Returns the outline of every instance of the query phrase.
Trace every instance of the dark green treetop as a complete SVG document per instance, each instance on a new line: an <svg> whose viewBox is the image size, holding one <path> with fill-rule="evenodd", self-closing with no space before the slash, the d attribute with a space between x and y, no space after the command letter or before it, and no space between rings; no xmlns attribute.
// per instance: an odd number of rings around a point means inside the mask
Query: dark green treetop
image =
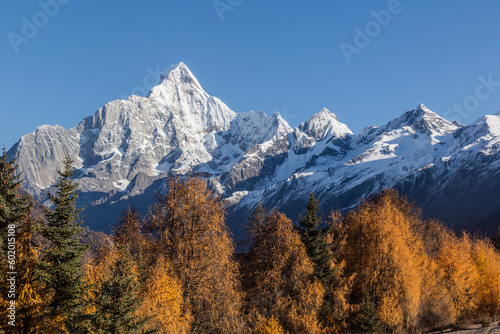
<svg viewBox="0 0 500 334"><path fill-rule="evenodd" d="M332 231L332 225L327 225L326 227L322 227L322 216L319 207L319 201L315 198L312 192L309 197L309 201L306 213L304 217L299 216L299 224L296 229L300 235L302 240L306 247L307 253L309 257L314 264L314 276L324 285L328 283L333 274L332 270L330 268L330 263L333 257L332 249L335 244L327 242L327 235Z"/></svg>
<svg viewBox="0 0 500 334"><path fill-rule="evenodd" d="M81 225L80 213L82 209L76 209L76 201L78 197L77 186L71 179L73 175L72 166L73 161L66 154L63 171L58 171L60 178L54 185L56 191L55 195L50 195L50 199L54 204L54 211L46 210L45 213L48 223L42 227L40 233L47 241L47 247L42 251L41 268L41 279L49 290L54 293L49 304L51 318L65 319L66 326L70 329L78 324L77 320L83 309L86 290L84 279L84 267L83 258L90 245L82 242L81 237L85 230Z"/></svg>
<svg viewBox="0 0 500 334"><path fill-rule="evenodd" d="M138 279L136 269L131 258L127 245L120 245L116 251L118 252L116 260L110 266L111 275L104 280L100 288L97 292L97 297L95 301L96 311L92 316L91 321L91 332L96 333L136 334L143 333L154 333L154 330L144 330L144 326L152 317L141 317L134 315L144 300L140 296L140 292L141 286Z"/></svg>

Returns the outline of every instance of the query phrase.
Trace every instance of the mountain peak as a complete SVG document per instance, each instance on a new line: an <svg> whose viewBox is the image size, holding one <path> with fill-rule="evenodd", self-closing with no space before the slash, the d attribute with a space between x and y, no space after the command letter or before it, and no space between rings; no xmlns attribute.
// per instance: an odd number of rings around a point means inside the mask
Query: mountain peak
<svg viewBox="0 0 500 334"><path fill-rule="evenodd" d="M413 110L417 111L421 111L425 113L428 112L434 113L429 109L422 103L421 103Z"/></svg>
<svg viewBox="0 0 500 334"><path fill-rule="evenodd" d="M420 103L417 107L411 110L404 113L403 116L409 121L416 121L421 120L424 116L433 117L439 117L439 116L428 108L422 103Z"/></svg>
<svg viewBox="0 0 500 334"><path fill-rule="evenodd" d="M323 108L320 112L312 116L308 121L304 122L299 125L299 129L306 133L308 135L316 139L316 140L321 139L328 135L333 134L336 136L342 136L346 134L352 134L352 132L346 124L339 122L337 116L326 108Z"/></svg>
<svg viewBox="0 0 500 334"><path fill-rule="evenodd" d="M449 133L457 129L457 125L445 119L429 109L424 104L420 103L415 109L406 112L402 115L387 123L386 127L386 131L389 131L402 128L406 126L412 127L414 130L421 131L435 131L441 134Z"/></svg>
<svg viewBox="0 0 500 334"><path fill-rule="evenodd" d="M161 73L159 85L167 86L171 84L177 85L182 84L191 84L201 89L203 89L196 78L189 69L182 61L177 64L172 65Z"/></svg>
<svg viewBox="0 0 500 334"><path fill-rule="evenodd" d="M334 119L338 121L338 119L336 115L328 109L325 106L320 112L314 115L313 116L313 117L320 116L332 117Z"/></svg>

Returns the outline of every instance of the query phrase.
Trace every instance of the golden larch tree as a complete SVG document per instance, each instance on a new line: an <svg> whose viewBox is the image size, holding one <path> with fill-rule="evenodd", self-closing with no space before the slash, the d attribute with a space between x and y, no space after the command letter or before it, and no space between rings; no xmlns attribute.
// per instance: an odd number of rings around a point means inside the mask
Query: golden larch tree
<svg viewBox="0 0 500 334"><path fill-rule="evenodd" d="M386 190L373 198L360 204L357 209L348 213L344 220L344 238L342 242L341 257L346 263L346 272L347 276L354 275L354 279L351 297L354 304L359 304L361 308L362 304L368 302L376 308L374 315L360 314L361 317L372 316L386 328L398 331L404 328L413 328L417 325L422 291L422 269L425 263L426 255L421 241L416 235L412 225L414 220L418 219L418 211L394 190Z"/></svg>
<svg viewBox="0 0 500 334"><path fill-rule="evenodd" d="M479 275L478 282L477 292L475 296L476 301L479 311L491 317L493 317L500 312L500 255L491 242L487 240L478 240L474 242L472 252L473 250L473 258Z"/></svg>
<svg viewBox="0 0 500 334"><path fill-rule="evenodd" d="M479 285L479 275L473 257L472 250L473 242L469 236L464 233L460 238L450 234L443 240L436 257L436 263L441 273L441 284L448 290L453 306L451 317L453 322L469 317L475 312L477 305L476 296Z"/></svg>
<svg viewBox="0 0 500 334"><path fill-rule="evenodd" d="M191 316L191 333L234 333L245 332L245 325L241 316L241 297L238 266L234 258L234 247L230 233L225 223L226 212L221 199L207 188L203 180L194 177L184 178L175 177L169 180L166 194L161 196L149 216L147 223L152 243L152 251L168 260L173 272L181 286L186 307L183 311L185 317Z"/></svg>
<svg viewBox="0 0 500 334"><path fill-rule="evenodd" d="M261 205L252 213L248 230L251 240L251 247L243 262L244 284L247 294L247 309L249 313L257 312L257 319L261 316L268 320L263 323L257 323L255 328L260 330L271 325L273 318L277 319L282 328L291 333L319 333L319 325L317 319L318 311L321 306L324 289L321 283L310 281L314 271L312 262L308 258L305 247L298 234L293 228L292 221L276 209L267 214Z"/></svg>

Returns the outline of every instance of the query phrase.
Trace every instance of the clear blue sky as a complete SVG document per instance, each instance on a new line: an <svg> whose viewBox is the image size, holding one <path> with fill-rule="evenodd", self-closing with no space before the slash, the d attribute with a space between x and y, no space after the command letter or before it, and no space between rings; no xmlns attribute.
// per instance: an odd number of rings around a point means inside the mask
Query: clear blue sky
<svg viewBox="0 0 500 334"><path fill-rule="evenodd" d="M43 124L56 124L70 128L109 101L143 91L143 80L149 90L152 83L148 69L164 68L181 61L185 62L209 94L217 96L237 112L260 109L269 115L277 109L293 127L327 106L356 132L369 125L380 125L423 102L431 109L452 120L470 123L482 115L496 113L500 107L500 84L485 86L484 81L500 82L500 1L477 1L401 0L398 7L394 1L311 1L218 0L215 4L232 9L217 13L213 1L175 1L62 0L56 14L52 5L44 10L38 1L0 1L0 142L9 147L23 135ZM357 53L351 53L349 64L340 45L355 47L356 28L370 31L369 43L357 38ZM376 23L371 11L390 13L390 22ZM469 106L464 115L452 110L454 104ZM29 24L38 24L38 32L28 31ZM49 4L57 0L41 0Z"/></svg>

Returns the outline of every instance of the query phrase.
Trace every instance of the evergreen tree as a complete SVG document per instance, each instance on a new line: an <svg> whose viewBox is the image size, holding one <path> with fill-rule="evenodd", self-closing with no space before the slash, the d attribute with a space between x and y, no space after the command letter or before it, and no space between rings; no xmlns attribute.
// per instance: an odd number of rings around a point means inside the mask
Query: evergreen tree
<svg viewBox="0 0 500 334"><path fill-rule="evenodd" d="M80 315L84 306L84 299L86 288L84 281L83 258L86 251L90 248L90 244L84 244L80 239L84 230L79 214L83 210L75 208L78 195L77 186L71 179L73 173L71 165L73 161L66 154L63 171L57 171L61 178L54 184L56 195L50 195L50 199L55 205L54 211L46 210L45 214L48 222L41 230L41 235L47 239L49 245L42 252L42 256L40 272L42 280L53 294L49 304L50 318L56 327L69 329L79 325Z"/></svg>
<svg viewBox="0 0 500 334"><path fill-rule="evenodd" d="M18 191L21 181L19 180L20 174L16 172L18 167L15 160L9 161L7 157L5 146L2 150L2 155L0 158L0 243L2 256L5 256L5 242L7 235L7 229L9 224L14 224L16 230L20 223L20 222L30 210L29 196L19 196Z"/></svg>
<svg viewBox="0 0 500 334"><path fill-rule="evenodd" d="M0 303L1 307L0 314L1 318L0 323L0 328L8 328L7 323L8 319L7 316L8 290L9 286L6 275L6 271L17 271L22 272L22 268L19 265L19 253L13 256L16 263L13 264L15 270L5 270L9 264L7 261L8 231L10 226L15 233L17 250L22 251L19 248L20 234L19 228L22 224L22 221L30 214L30 202L28 196L20 196L18 190L20 187L19 173L17 173L17 166L15 159L9 162L5 148L4 146L0 160L0 266L2 269L0 272ZM23 288L23 281L18 281L19 288Z"/></svg>
<svg viewBox="0 0 500 334"><path fill-rule="evenodd" d="M365 297L361 306L360 311L356 315L355 319L351 327L354 332L371 333L383 333L384 329L378 316L377 307L374 301L369 297Z"/></svg>
<svg viewBox="0 0 500 334"><path fill-rule="evenodd" d="M322 221L322 216L320 213L318 200L315 198L313 192L310 195L305 217L299 217L299 224L296 229L300 235L302 241L306 247L307 253L314 265L314 275L325 287L330 283L335 272L329 267L333 257L332 249L335 243L328 243L326 239L327 235L331 232L332 228L331 224L325 227L321 227Z"/></svg>
<svg viewBox="0 0 500 334"><path fill-rule="evenodd" d="M135 315L143 302L143 298L140 297L140 292L141 286L138 280L137 273L137 269L131 259L126 246L119 246L117 257L110 267L111 275L107 276L103 281L95 299L96 312L92 316L90 321L92 333L130 334L141 333L151 333L156 332L153 330L143 330L144 327L151 317L140 317Z"/></svg>

